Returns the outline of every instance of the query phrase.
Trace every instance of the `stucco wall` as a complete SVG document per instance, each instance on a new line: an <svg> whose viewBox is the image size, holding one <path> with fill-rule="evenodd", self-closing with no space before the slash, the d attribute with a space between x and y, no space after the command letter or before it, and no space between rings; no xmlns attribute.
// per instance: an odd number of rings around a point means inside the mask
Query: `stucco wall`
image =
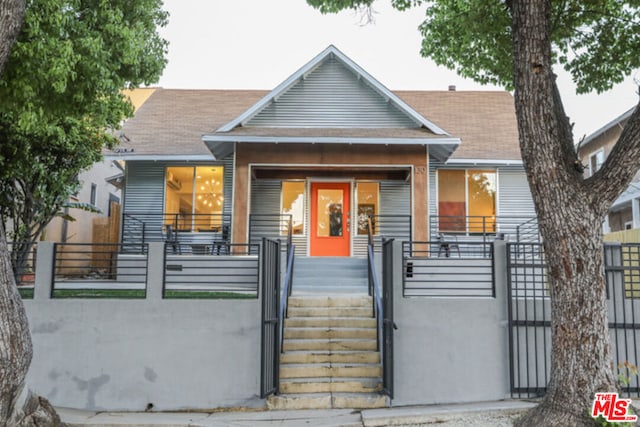
<svg viewBox="0 0 640 427"><path fill-rule="evenodd" d="M424 404L497 400L509 397L509 375L508 340L505 267L505 246L503 242L496 242L495 257L498 263L496 271L496 298L486 297L466 298L402 297L402 250L398 242L394 244L394 320L398 328L394 333L395 405Z"/></svg>
<svg viewBox="0 0 640 427"><path fill-rule="evenodd" d="M260 305L258 300L165 300L161 299L162 244L151 244L147 300L49 299L45 264L51 256L51 245L46 242L39 247L38 274L34 299L25 301L34 343L34 357L28 379L30 388L49 399L56 406L95 410L144 410L150 402L156 410L263 405L258 397L260 380Z"/></svg>

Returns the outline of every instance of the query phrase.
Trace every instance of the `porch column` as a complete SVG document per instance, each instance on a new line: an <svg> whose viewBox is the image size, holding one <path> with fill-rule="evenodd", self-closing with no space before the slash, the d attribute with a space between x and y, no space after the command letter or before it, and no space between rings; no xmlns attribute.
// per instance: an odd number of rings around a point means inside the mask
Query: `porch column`
<svg viewBox="0 0 640 427"><path fill-rule="evenodd" d="M428 169L427 165L415 167L413 179L414 180L413 184L413 227L414 227L412 240L417 241L426 241L429 239L428 234L427 217L428 219L428 199L427 195L428 191Z"/></svg>
<svg viewBox="0 0 640 427"><path fill-rule="evenodd" d="M248 211L250 184L249 171L249 167L244 150L240 150L240 145L236 145L236 153L234 173L233 209L232 216L232 232L231 230L232 243L241 244L248 243L248 232L247 228L248 218Z"/></svg>

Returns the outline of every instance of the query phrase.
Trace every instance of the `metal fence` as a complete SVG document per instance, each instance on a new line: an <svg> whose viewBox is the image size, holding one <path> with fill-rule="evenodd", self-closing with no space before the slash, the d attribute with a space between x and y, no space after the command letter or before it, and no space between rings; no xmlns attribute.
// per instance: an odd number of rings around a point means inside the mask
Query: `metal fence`
<svg viewBox="0 0 640 427"><path fill-rule="evenodd" d="M198 241L198 236L212 239L216 238L220 240L224 227L231 227L231 215L223 214L197 214L163 213L129 212L123 214L122 237L122 252L140 252L146 243L152 242L176 240L188 244L191 240Z"/></svg>
<svg viewBox="0 0 640 427"><path fill-rule="evenodd" d="M429 227L431 235L431 240L435 240L441 234L458 236L467 240L474 240L478 241L489 242L498 238L502 240L519 241L521 235L528 238L537 232L537 219L530 217L508 216L443 216L433 215L429 217Z"/></svg>
<svg viewBox="0 0 640 427"><path fill-rule="evenodd" d="M51 298L62 297L134 297L144 298L146 294L146 289L148 258L148 249L146 245L142 254L122 254L122 244L108 244L54 243L54 271Z"/></svg>
<svg viewBox="0 0 640 427"><path fill-rule="evenodd" d="M437 297L495 297L495 289L493 263L493 243L467 242L460 246L448 246L446 254L442 249L442 242L410 242L404 241L402 245L403 263L403 296L408 297L414 296Z"/></svg>
<svg viewBox="0 0 640 427"><path fill-rule="evenodd" d="M249 219L249 243L254 244L260 244L263 238L272 239L283 239L291 236L292 222L292 215L288 214L250 214ZM287 251L289 247L281 245L281 250ZM290 242L290 238L286 241Z"/></svg>
<svg viewBox="0 0 640 427"><path fill-rule="evenodd" d="M163 293L163 298L185 298L206 297L210 298L241 297L258 297L259 279L259 260L258 255L252 255L259 253L259 245L235 244L231 245L218 256L214 246L212 252L203 248L202 252L187 253L182 251L178 254L174 254L169 242L165 246L165 267Z"/></svg>
<svg viewBox="0 0 640 427"><path fill-rule="evenodd" d="M545 393L549 379L551 342L550 319L551 314L548 287L547 266L541 243L508 243L507 248L507 267L509 334L510 384L512 397L519 398L539 397ZM627 367L640 365L640 292L640 244L606 244L604 248L608 306L609 329L616 373L622 379L621 390L628 395L640 397L640 376Z"/></svg>
<svg viewBox="0 0 640 427"><path fill-rule="evenodd" d="M280 287L281 245L279 241L270 240L265 238L262 242L262 321L261 348L261 371L260 394L262 399L270 394L277 393L279 388L279 365L280 347L279 302L281 294Z"/></svg>

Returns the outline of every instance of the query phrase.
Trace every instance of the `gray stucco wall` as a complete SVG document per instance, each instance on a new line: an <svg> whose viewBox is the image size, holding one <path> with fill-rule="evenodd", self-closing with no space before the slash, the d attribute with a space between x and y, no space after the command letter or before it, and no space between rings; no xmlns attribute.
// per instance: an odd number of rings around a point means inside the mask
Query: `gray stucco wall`
<svg viewBox="0 0 640 427"><path fill-rule="evenodd" d="M503 242L497 242L495 247L496 271L496 298L486 297L466 298L402 297L402 253L400 242L394 242L394 319L398 328L394 334L394 353L395 395L393 406L495 400L509 397L508 323L507 318L505 259L505 247Z"/></svg>
<svg viewBox="0 0 640 427"><path fill-rule="evenodd" d="M144 410L150 402L156 410L264 405L258 397L260 380L260 300L165 300L161 299L162 244L150 244L148 291L146 300L48 299L50 284L42 279L53 250L49 243L39 245L38 276L34 300L25 300L34 346L34 357L28 379L29 388L46 397L56 406L95 410Z"/></svg>

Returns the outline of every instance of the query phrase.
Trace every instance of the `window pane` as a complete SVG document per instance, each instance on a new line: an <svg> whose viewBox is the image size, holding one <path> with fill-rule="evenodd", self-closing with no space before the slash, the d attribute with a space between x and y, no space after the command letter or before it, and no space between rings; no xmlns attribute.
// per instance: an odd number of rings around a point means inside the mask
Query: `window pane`
<svg viewBox="0 0 640 427"><path fill-rule="evenodd" d="M193 181L194 167L168 167L166 171L166 187L165 210L165 223L181 231L191 231L192 222L193 198Z"/></svg>
<svg viewBox="0 0 640 427"><path fill-rule="evenodd" d="M368 219L370 215L377 215L379 210L379 183L371 183L359 182L357 185L357 215L358 227L357 234L362 235L368 235ZM377 234L375 218L372 218L373 233Z"/></svg>
<svg viewBox="0 0 640 427"><path fill-rule="evenodd" d="M494 171L490 171L468 170L468 189L469 221L469 232L488 233L495 233L496 229L495 219L496 211L496 175Z"/></svg>
<svg viewBox="0 0 640 427"><path fill-rule="evenodd" d="M223 202L224 201L223 190L223 166L199 166L195 168L195 185L194 226L196 231L220 231L222 224Z"/></svg>
<svg viewBox="0 0 640 427"><path fill-rule="evenodd" d="M343 234L342 217L343 211L343 190L335 189L318 189L317 224L317 236L322 237L341 237Z"/></svg>
<svg viewBox="0 0 640 427"><path fill-rule="evenodd" d="M190 167L167 167L166 173L165 218L165 224L170 225L180 231L219 231L222 224L223 201L223 166L202 166Z"/></svg>
<svg viewBox="0 0 640 427"><path fill-rule="evenodd" d="M449 232L465 232L466 228L465 224L466 210L465 179L465 170L438 170L438 202L439 230Z"/></svg>
<svg viewBox="0 0 640 427"><path fill-rule="evenodd" d="M281 213L284 215L292 215L292 234L297 235L302 235L304 232L304 198L305 182L282 182L282 200ZM283 224L282 233L286 235L286 224Z"/></svg>

